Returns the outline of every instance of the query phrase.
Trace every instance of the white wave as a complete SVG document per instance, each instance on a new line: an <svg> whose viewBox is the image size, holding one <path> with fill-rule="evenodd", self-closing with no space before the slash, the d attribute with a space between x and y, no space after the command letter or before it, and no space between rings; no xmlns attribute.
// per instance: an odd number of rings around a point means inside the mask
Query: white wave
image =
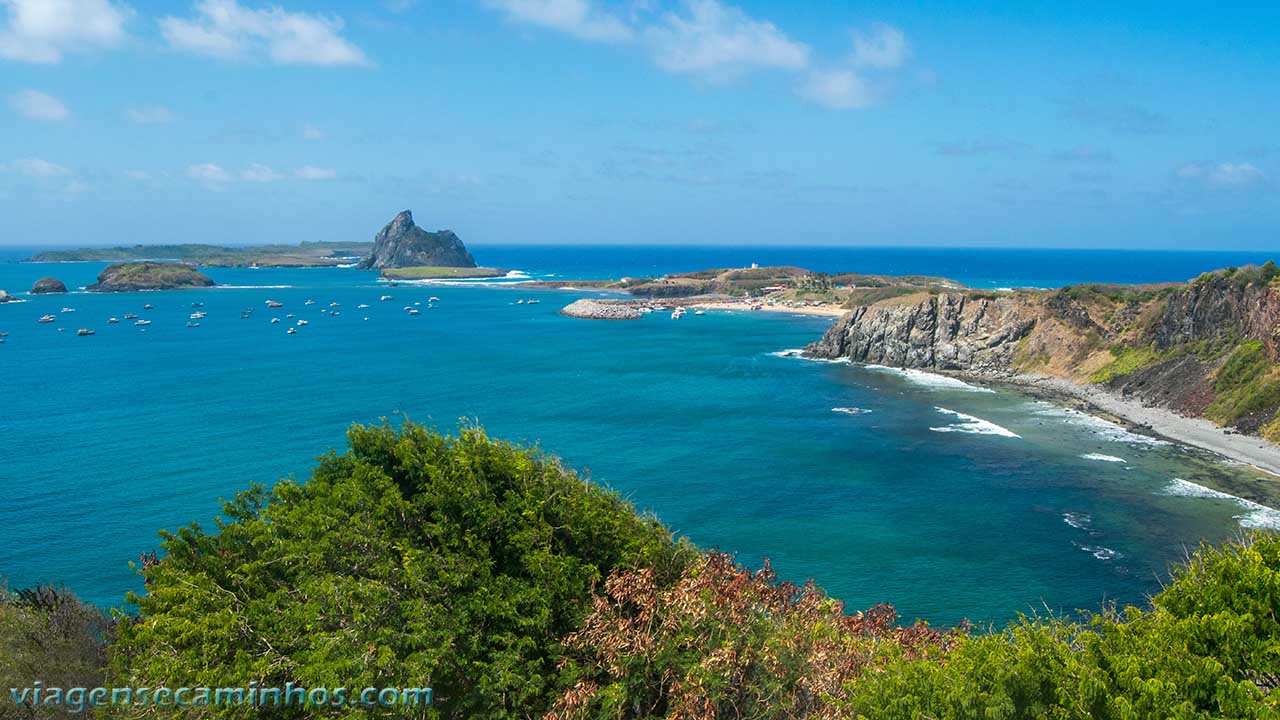
<svg viewBox="0 0 1280 720"><path fill-rule="evenodd" d="M1243 498L1210 488L1179 478L1175 478L1164 490L1163 494L1173 496L1215 499L1231 501L1248 512L1233 516L1243 528L1259 528L1280 529L1280 511Z"/></svg>
<svg viewBox="0 0 1280 720"><path fill-rule="evenodd" d="M517 270L512 270L502 277L508 279L527 279L531 277L524 271Z"/></svg>
<svg viewBox="0 0 1280 720"><path fill-rule="evenodd" d="M357 267L356 266L360 263L356 262L345 264L339 264L335 265L335 267L344 269Z"/></svg>
<svg viewBox="0 0 1280 720"><path fill-rule="evenodd" d="M1088 453L1081 455L1081 458L1099 461L1117 463L1126 463L1127 461L1123 458L1115 456L1098 453Z"/></svg>
<svg viewBox="0 0 1280 720"><path fill-rule="evenodd" d="M211 289L228 289L233 290L256 289L290 289L296 286L291 285L216 285Z"/></svg>
<svg viewBox="0 0 1280 720"><path fill-rule="evenodd" d="M1014 438L1020 438L1021 436L1003 427L980 418L945 408L935 406L936 411L958 417L962 422L946 426L936 427L930 427L930 430L937 432L956 432L972 434L991 435Z"/></svg>
<svg viewBox="0 0 1280 720"><path fill-rule="evenodd" d="M852 415L859 415L871 413L872 410L854 407L834 407L830 409L832 412L841 413Z"/></svg>
<svg viewBox="0 0 1280 720"><path fill-rule="evenodd" d="M1064 420L1068 424L1086 428L1104 439L1114 442L1121 442L1138 445L1165 446L1172 445L1169 441L1133 432L1115 423L1074 409L1062 407L1046 401L1037 401L1032 404L1034 414L1045 417L1052 417Z"/></svg>
<svg viewBox="0 0 1280 720"><path fill-rule="evenodd" d="M863 367L871 370L896 374L901 376L914 384L932 389L945 390L952 390L985 393L994 393L991 389L977 386L953 377L911 368L898 368L874 364L868 364Z"/></svg>
<svg viewBox="0 0 1280 720"><path fill-rule="evenodd" d="M798 359L813 362L842 364L846 364L850 362L847 358L841 358L831 359L810 357L804 355L804 349L800 348L795 348L776 351L767 354L776 357Z"/></svg>
<svg viewBox="0 0 1280 720"><path fill-rule="evenodd" d="M1102 546L1089 545L1073 542L1073 545L1082 550L1090 553L1096 558L1103 561L1108 561L1122 556L1121 554L1113 549Z"/></svg>
<svg viewBox="0 0 1280 720"><path fill-rule="evenodd" d="M1087 530L1090 528L1092 519L1090 514L1082 512L1065 512L1062 517L1065 523L1076 529Z"/></svg>

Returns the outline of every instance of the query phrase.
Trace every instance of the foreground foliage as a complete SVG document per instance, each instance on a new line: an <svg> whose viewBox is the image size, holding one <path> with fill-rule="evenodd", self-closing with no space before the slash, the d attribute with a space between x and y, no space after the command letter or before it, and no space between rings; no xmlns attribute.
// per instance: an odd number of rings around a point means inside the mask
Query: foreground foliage
<svg viewBox="0 0 1280 720"><path fill-rule="evenodd" d="M220 686L283 686L288 682L309 687L433 687L436 717L521 718L547 704L556 685L560 638L575 629L588 607L592 585L616 570L635 567L678 568L684 550L657 521L639 515L617 495L591 486L549 458L489 439L477 428L450 439L409 424L399 433L387 427L355 427L349 432L350 452L325 456L306 485L282 481L271 493L257 487L228 504L215 534L194 526L165 537L163 562L143 570L148 592L137 598L139 621L123 625L111 669L117 685ZM222 716L262 717L263 711L220 709Z"/></svg>
<svg viewBox="0 0 1280 720"><path fill-rule="evenodd" d="M1280 535L1257 532L1223 548L1201 547L1146 608L1112 608L1080 620L1026 617L999 632L899 624L890 605L851 614L811 583L802 587L778 580L768 567L752 572L721 552L698 552L613 494L588 483L538 452L490 440L476 428L451 439L410 424L402 429L356 426L349 432L350 452L325 456L306 485L283 481L271 492L256 487L228 504L215 534L193 525L165 538L166 557L143 564L146 593L132 598L139 615L121 618L106 681L114 686L183 686L434 687L436 704L426 709L112 708L107 716L535 718L550 720L990 719L1280 718ZM0 668L11 678L65 671L60 681L93 684L110 627L79 604L10 598L0 608Z"/></svg>

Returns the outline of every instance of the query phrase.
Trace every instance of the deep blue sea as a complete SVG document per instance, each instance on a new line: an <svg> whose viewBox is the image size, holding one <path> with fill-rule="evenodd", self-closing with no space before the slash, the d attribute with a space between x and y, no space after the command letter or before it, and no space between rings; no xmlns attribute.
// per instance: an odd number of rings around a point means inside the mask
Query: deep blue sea
<svg viewBox="0 0 1280 720"><path fill-rule="evenodd" d="M307 476L316 456L342 446L349 423L409 418L451 431L462 418L479 420L494 436L540 444L705 547L720 547L753 564L768 556L784 578L811 578L854 608L892 601L906 617L1003 623L1021 611L1096 609L1105 601L1142 602L1189 545L1228 538L1245 526L1277 525L1280 513L1206 489L1212 486L1242 494L1265 480L1259 473L1007 390L979 388L928 375L794 359L782 353L816 339L831 320L769 313L713 312L676 321L658 313L627 324L564 319L556 311L582 292L526 290L499 282L386 286L373 273L348 269L209 269L220 288L174 292L31 297L23 294L37 278L50 274L77 288L92 283L102 264L39 265L0 261L0 286L26 301L0 305L0 393L0 486L0 572L13 587L56 580L101 605L120 605L125 591L141 587L126 563L158 545L156 531L216 517L220 503L251 482ZM820 270L943 275L979 287L1045 287L1083 281L1146 282L1186 279L1211 268L1266 260L1250 254L922 249L477 247L476 260L542 278L620 277L743 264L793 264ZM146 328L105 322L130 311L153 322ZM194 303L204 303L200 327L186 327Z"/></svg>

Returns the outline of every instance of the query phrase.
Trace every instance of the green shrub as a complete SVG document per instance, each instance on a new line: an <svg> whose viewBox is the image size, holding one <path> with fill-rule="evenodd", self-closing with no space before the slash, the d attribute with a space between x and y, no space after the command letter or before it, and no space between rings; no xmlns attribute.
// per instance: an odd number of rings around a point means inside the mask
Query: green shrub
<svg viewBox="0 0 1280 720"><path fill-rule="evenodd" d="M1129 374L1156 364L1162 360L1162 356L1151 347L1142 347L1136 348L1124 346L1114 346L1110 351L1115 359L1111 362L1095 371L1089 376L1089 383L1106 383Z"/></svg>
<svg viewBox="0 0 1280 720"><path fill-rule="evenodd" d="M1232 424L1242 418L1280 405L1280 380L1275 377L1276 366L1268 360L1263 344L1257 341L1243 342L1231 353L1218 373L1214 383L1215 399L1205 410L1205 416L1224 424Z"/></svg>

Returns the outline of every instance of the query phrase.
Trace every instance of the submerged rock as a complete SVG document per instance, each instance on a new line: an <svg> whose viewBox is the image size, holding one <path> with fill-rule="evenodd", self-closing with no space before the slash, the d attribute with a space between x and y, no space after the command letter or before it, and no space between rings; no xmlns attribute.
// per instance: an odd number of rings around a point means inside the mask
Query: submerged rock
<svg viewBox="0 0 1280 720"><path fill-rule="evenodd" d="M97 283L85 289L95 292L123 292L143 290L164 290L215 286L214 281L193 267L181 263L171 262L146 262L117 263L110 265L99 274Z"/></svg>
<svg viewBox="0 0 1280 720"><path fill-rule="evenodd" d="M52 277L45 277L36 281L30 292L33 294L63 294L68 291L64 283Z"/></svg>
<svg viewBox="0 0 1280 720"><path fill-rule="evenodd" d="M565 316L583 319L606 320L632 320L639 319L642 315L638 310L628 305L588 299L580 299L562 308L560 313Z"/></svg>
<svg viewBox="0 0 1280 720"><path fill-rule="evenodd" d="M356 266L362 269L372 269L410 267L455 267L474 268L477 264L457 235L450 230L431 232L423 230L414 223L410 210L404 210L378 232L374 239L374 244L371 254Z"/></svg>

